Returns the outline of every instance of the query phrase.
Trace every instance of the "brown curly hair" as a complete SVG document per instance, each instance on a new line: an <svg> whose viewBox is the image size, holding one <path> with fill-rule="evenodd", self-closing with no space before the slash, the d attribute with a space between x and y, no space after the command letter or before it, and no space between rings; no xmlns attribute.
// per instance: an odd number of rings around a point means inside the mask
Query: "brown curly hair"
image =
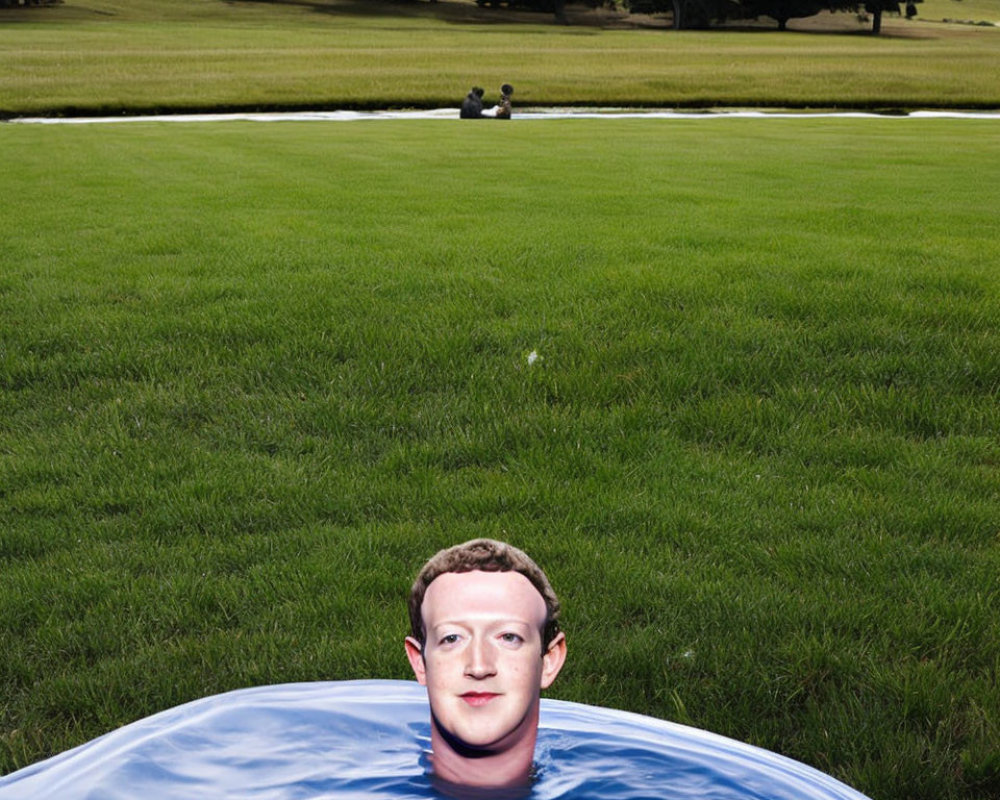
<svg viewBox="0 0 1000 800"><path fill-rule="evenodd" d="M540 593L546 605L546 619L542 632L543 654L559 632L560 604L545 574L531 558L521 550L506 543L495 540L482 538L473 540L439 551L423 567L418 574L410 592L408 604L412 636L423 645L426 637L421 610L427 587L440 575L448 573L461 573L474 571L495 572L513 571L524 575Z"/></svg>

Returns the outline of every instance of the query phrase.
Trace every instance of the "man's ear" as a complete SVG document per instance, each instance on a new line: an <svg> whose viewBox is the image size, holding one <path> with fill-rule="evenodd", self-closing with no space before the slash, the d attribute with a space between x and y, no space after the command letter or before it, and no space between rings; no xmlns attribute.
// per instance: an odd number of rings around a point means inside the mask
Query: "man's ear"
<svg viewBox="0 0 1000 800"><path fill-rule="evenodd" d="M426 686L426 669L422 651L422 647L419 641L411 636L405 638L405 645L406 653L418 683Z"/></svg>
<svg viewBox="0 0 1000 800"><path fill-rule="evenodd" d="M542 658L541 688L546 689L554 682L565 661L567 651L565 633L559 632L550 643Z"/></svg>

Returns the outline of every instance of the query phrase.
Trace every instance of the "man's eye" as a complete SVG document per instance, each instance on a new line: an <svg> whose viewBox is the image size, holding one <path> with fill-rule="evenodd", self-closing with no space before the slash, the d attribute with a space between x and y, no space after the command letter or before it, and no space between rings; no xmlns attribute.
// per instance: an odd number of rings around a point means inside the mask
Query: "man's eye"
<svg viewBox="0 0 1000 800"><path fill-rule="evenodd" d="M457 643L460 637L456 634L450 634L442 637L439 641L439 645L449 645Z"/></svg>
<svg viewBox="0 0 1000 800"><path fill-rule="evenodd" d="M523 642L523 638L517 634L511 633L504 633L500 637L503 642L509 644L519 644Z"/></svg>

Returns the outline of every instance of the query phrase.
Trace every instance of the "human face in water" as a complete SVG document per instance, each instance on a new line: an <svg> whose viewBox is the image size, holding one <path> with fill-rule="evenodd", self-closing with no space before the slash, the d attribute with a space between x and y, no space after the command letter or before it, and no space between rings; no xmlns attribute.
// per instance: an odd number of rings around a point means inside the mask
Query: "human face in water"
<svg viewBox="0 0 1000 800"><path fill-rule="evenodd" d="M407 652L418 681L427 687L432 714L432 725L452 750L485 754L498 753L521 747L533 750L537 728L540 691L552 684L565 659L565 640L561 632L543 654L541 632L547 617L544 600L529 580L518 572L474 572L442 574L429 584L421 608L426 637L423 648L411 637L407 639Z"/></svg>

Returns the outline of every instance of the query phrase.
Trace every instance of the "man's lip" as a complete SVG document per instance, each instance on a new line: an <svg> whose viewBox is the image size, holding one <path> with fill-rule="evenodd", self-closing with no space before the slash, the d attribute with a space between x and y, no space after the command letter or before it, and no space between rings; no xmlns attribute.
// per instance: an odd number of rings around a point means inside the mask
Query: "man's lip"
<svg viewBox="0 0 1000 800"><path fill-rule="evenodd" d="M466 692L461 695L462 699L466 701L469 705L476 706L480 706L486 704L499 695L497 693L487 692Z"/></svg>

